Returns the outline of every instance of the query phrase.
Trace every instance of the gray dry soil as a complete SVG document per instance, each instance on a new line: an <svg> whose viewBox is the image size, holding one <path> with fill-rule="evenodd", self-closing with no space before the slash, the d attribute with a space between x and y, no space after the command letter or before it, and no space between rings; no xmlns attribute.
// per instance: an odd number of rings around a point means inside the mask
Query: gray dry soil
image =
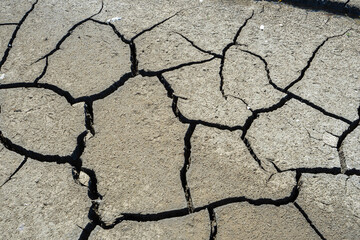
<svg viewBox="0 0 360 240"><path fill-rule="evenodd" d="M336 11L306 9L282 2L241 0L123 1L0 0L0 239L219 239L338 239L360 240L360 17L341 13L341 9L360 8L360 0L344 1Z"/></svg>

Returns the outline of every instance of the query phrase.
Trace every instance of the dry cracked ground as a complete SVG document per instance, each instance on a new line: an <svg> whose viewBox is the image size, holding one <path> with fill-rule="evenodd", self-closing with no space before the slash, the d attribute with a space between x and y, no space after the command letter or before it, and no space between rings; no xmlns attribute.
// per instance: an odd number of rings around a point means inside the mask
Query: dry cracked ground
<svg viewBox="0 0 360 240"><path fill-rule="evenodd" d="M298 1L204 0L110 1L0 0L0 7L0 225L1 239L294 239L360 239L360 2L356 0L340 1Z"/></svg>

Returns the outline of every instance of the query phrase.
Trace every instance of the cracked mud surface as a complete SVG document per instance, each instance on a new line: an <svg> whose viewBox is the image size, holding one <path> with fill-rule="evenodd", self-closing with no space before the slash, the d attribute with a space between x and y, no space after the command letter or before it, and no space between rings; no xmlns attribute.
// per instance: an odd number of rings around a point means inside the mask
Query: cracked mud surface
<svg viewBox="0 0 360 240"><path fill-rule="evenodd" d="M1 205L0 227L4 239L355 239L360 235L360 27L360 2L356 0L344 1L299 1L295 0L271 1L126 1L45 1L41 0L13 1L0 1L0 197Z"/></svg>

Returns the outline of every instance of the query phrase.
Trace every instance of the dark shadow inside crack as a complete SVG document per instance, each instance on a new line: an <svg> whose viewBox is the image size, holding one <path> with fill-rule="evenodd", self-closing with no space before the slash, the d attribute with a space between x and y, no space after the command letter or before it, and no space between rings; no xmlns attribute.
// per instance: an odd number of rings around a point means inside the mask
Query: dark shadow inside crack
<svg viewBox="0 0 360 240"><path fill-rule="evenodd" d="M322 11L337 15L346 16L352 18L360 18L360 8L356 6L350 6L348 3L351 1L344 2L325 0L270 0L254 0L257 1L261 1L274 2L278 4L287 4L296 7L309 10L316 11Z"/></svg>
<svg viewBox="0 0 360 240"><path fill-rule="evenodd" d="M216 240L216 238L218 230L216 215L216 214L213 208L209 207L207 207L210 220L210 233L209 240Z"/></svg>
<svg viewBox="0 0 360 240"><path fill-rule="evenodd" d="M194 208L190 191L190 188L187 181L187 172L190 167L191 163L191 139L192 135L195 130L196 126L196 124L190 124L184 138L184 164L181 170L180 171L180 177L185 196L185 197L189 211L191 214L194 210Z"/></svg>

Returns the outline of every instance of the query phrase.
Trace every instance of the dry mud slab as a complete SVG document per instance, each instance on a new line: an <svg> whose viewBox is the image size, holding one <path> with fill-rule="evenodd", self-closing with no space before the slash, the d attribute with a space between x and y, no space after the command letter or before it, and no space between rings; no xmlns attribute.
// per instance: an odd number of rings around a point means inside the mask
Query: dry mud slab
<svg viewBox="0 0 360 240"><path fill-rule="evenodd" d="M87 1L1 0L0 5L0 217L1 239L294 239L359 239L360 232L360 4L358 0L338 1L300 1L294 0L272 1L229 0L177 1Z"/></svg>

